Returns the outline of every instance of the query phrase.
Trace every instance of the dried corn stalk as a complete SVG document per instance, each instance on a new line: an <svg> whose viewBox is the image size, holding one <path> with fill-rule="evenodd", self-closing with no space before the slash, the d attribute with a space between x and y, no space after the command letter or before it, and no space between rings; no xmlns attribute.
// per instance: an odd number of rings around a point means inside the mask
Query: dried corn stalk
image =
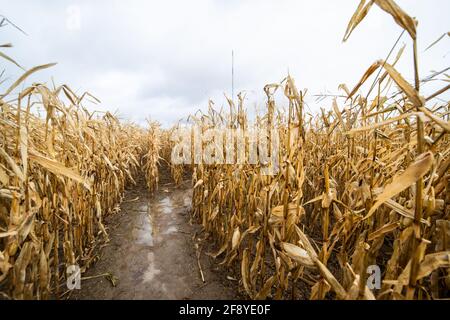
<svg viewBox="0 0 450 320"><path fill-rule="evenodd" d="M288 77L281 83L266 86L267 104L264 113L257 116L256 127L268 126L280 136L280 170L273 176L262 175L260 167L247 162L241 165L217 165L195 164L193 168L193 215L211 235L217 244L217 251L211 255L239 272L242 290L252 299L272 298L351 299L413 299L448 298L450 292L449 269L450 174L449 101L431 105L428 101L447 90L448 85L426 99L420 95L416 49L416 22L390 0L361 2L348 27L345 39L364 18L374 2L393 17L396 23L406 30L413 40L415 83L410 85L394 67L404 49L402 48L394 62L376 61L364 74L352 91L341 85L347 95L345 101L334 100L330 111L323 110L319 115L305 115L303 108L303 92L297 90L292 78ZM241 100L237 109L231 100L229 113L220 113L211 108L204 114L190 119L204 131L214 126L243 129L251 126ZM380 266L382 284L379 290L370 290L368 266ZM284 114L276 105L272 93L279 88L283 88L288 106ZM381 68L385 70L374 81L375 92L360 93L361 87Z"/></svg>

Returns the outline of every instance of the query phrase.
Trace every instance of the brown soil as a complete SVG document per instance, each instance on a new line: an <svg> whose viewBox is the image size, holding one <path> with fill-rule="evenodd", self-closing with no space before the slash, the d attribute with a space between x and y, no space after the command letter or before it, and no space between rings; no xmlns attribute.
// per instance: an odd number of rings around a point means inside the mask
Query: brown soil
<svg viewBox="0 0 450 320"><path fill-rule="evenodd" d="M106 220L110 240L100 252L99 260L82 275L81 289L72 291L70 299L236 299L237 281L227 279L227 272L218 266L216 262L202 251L199 259L205 282L202 281L195 245L201 227L189 223L192 188L188 181L177 187L167 178L167 172L163 172L163 176L158 189L151 195L146 188L143 177L139 178L136 185L129 187L126 191L120 212ZM113 276L101 276L108 273Z"/></svg>

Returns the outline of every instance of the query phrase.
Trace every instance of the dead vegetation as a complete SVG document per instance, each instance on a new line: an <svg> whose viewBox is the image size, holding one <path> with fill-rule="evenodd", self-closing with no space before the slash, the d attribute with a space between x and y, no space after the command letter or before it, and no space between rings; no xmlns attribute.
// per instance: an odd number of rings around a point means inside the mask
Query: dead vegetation
<svg viewBox="0 0 450 320"><path fill-rule="evenodd" d="M256 127L267 128L267 138L276 130L280 138L280 169L275 176L262 175L260 165L194 165L193 215L218 244L218 251L212 254L222 265L239 267L241 287L251 299L281 298L338 299L437 299L449 297L450 281L450 140L449 103L432 99L448 90L448 85L427 98L421 97L416 42L416 22L392 1L371 1L366 4L363 0L352 17L345 35L346 39L375 3L390 15L409 35L412 41L414 56L412 62L416 82L411 86L394 67L403 53L401 48L393 61L375 61L351 91L344 85L340 86L346 99L333 101L331 111L322 110L318 115L305 115L303 98L304 92L298 90L289 76L280 83L266 86L267 102L266 113L256 119ZM193 120L205 130L218 126L243 129L250 126L241 98L237 107L230 101L230 113L224 114L212 110ZM381 268L382 286L377 291L367 288L368 269L372 264ZM288 102L287 112L283 113L275 104L274 94L275 90L283 90ZM361 86L375 77L369 92L360 92Z"/></svg>
<svg viewBox="0 0 450 320"><path fill-rule="evenodd" d="M339 86L346 98L333 100L330 110L311 115L304 111L304 91L299 91L290 75L280 83L265 86L267 105L264 114L257 117L256 126L267 130L266 139L276 132L280 136L279 171L274 175L262 175L262 167L246 163L242 165L193 165L193 214L219 246L213 255L221 264L239 269L241 289L252 299L282 298L339 299L438 299L450 297L450 141L449 102L435 99L448 89L448 85L427 97L422 97L420 87L426 81L419 78L416 38L417 23L391 0L366 2L362 0L348 26L344 39L348 38L374 4L392 16L411 38L414 56L411 62L415 77L413 86L394 68L403 51L399 50L395 58L373 63L352 90ZM118 210L124 188L142 168L150 191L156 190L159 181L158 164L167 160L174 182L181 183L185 167L170 161L174 143L170 138L174 129L164 130L155 122L150 122L147 130L131 124L124 124L108 112L102 115L90 112L82 105L87 99L96 100L87 93L79 97L66 85L52 88L38 82L16 93L17 88L31 73L53 66L49 64L28 70L0 96L0 292L3 298L24 299L60 298L64 292L67 266L76 264L85 269L95 260L99 235L107 241L108 234L103 222L104 217ZM190 119L204 130L213 127L247 129L251 124L240 95L238 105L229 99L230 112L226 114L209 109L207 113ZM367 268L373 265L381 267L382 284L380 289L370 290L367 286ZM276 104L274 94L282 89L288 105L285 113ZM43 106L45 117L37 116L36 107ZM361 92L364 83L370 83L374 79L369 91ZM2 53L1 57L19 66L14 60Z"/></svg>
<svg viewBox="0 0 450 320"><path fill-rule="evenodd" d="M21 299L35 299L58 298L66 291L65 281L67 268L72 265L80 266L82 272L95 259L99 235L108 242L108 234L103 222L104 217L119 210L125 185L134 182L133 175L138 172L140 156L157 143L150 134L151 144L145 144L148 134L142 129L134 125L120 123L118 119L108 112L101 114L89 112L82 104L88 99L97 100L88 93L78 96L66 85L52 88L40 83L35 83L13 95L14 90L32 73L54 64L35 67L26 72L0 96L0 290L2 298ZM157 182L153 163L150 164L149 185ZM44 117L37 115L44 109ZM149 161L154 162L157 158L151 157Z"/></svg>
<svg viewBox="0 0 450 320"><path fill-rule="evenodd" d="M159 176L158 166L159 166L161 158L160 156L161 150L165 144L164 145L164 141L161 141L163 133L158 122L154 122L148 121L148 130L146 139L145 143L147 144L146 150L147 150L146 154L142 157L143 167L146 174L146 179L148 190L151 192L158 188Z"/></svg>

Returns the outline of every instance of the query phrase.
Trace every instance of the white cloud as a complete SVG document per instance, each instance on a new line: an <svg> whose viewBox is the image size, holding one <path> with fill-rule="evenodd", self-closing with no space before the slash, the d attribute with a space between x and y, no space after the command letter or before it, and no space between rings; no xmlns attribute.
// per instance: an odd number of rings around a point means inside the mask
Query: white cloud
<svg viewBox="0 0 450 320"><path fill-rule="evenodd" d="M265 84L279 81L289 72L294 77L299 88L309 88L309 94L317 94L326 90L336 93L338 84L345 83L351 88L373 61L385 57L402 30L391 18L375 6L345 44L341 42L347 24L357 5L357 1L250 0L246 1L205 0L193 1L72 1L68 2L30 1L4 3L1 13L25 29L30 36L25 36L10 28L2 28L3 38L15 45L8 53L27 67L58 60L58 66L31 77L28 82L49 80L52 75L57 83L66 83L79 92L89 91L102 101L100 109L117 110L124 118L143 123L148 116L168 124L207 105L208 98L215 100L217 106L224 104L223 92L231 92L230 68L231 50L235 50L235 91L248 90L248 106L251 110L255 101L261 102L264 97L262 89ZM450 28L448 17L450 6L448 1L397 0L398 4L419 20L420 75L425 76L432 69L439 70L449 65L449 40L445 39L431 51L423 52L425 47ZM401 42L408 46L398 67L407 79L412 79L412 59L409 40L406 33ZM79 8L80 18L78 28L66 28L74 12L71 8ZM20 70L7 64L7 71L12 81L20 75ZM311 96L306 100L312 109L328 105L328 101L317 104Z"/></svg>

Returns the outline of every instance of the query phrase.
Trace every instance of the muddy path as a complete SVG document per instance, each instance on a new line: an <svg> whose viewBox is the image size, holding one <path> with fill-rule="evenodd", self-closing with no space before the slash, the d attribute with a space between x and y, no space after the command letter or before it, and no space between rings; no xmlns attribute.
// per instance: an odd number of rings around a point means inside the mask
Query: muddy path
<svg viewBox="0 0 450 320"><path fill-rule="evenodd" d="M98 261L82 275L81 289L72 291L70 299L236 299L236 282L228 279L226 272L219 265L202 251L199 260L195 246L195 236L201 227L189 224L192 189L188 180L177 188L167 177L164 172L158 188L151 196L146 188L144 179L139 176L136 186L130 186L126 191L120 212L106 220L110 241L100 250ZM206 282L202 281L198 260L199 262ZM101 276L107 274L111 276Z"/></svg>

